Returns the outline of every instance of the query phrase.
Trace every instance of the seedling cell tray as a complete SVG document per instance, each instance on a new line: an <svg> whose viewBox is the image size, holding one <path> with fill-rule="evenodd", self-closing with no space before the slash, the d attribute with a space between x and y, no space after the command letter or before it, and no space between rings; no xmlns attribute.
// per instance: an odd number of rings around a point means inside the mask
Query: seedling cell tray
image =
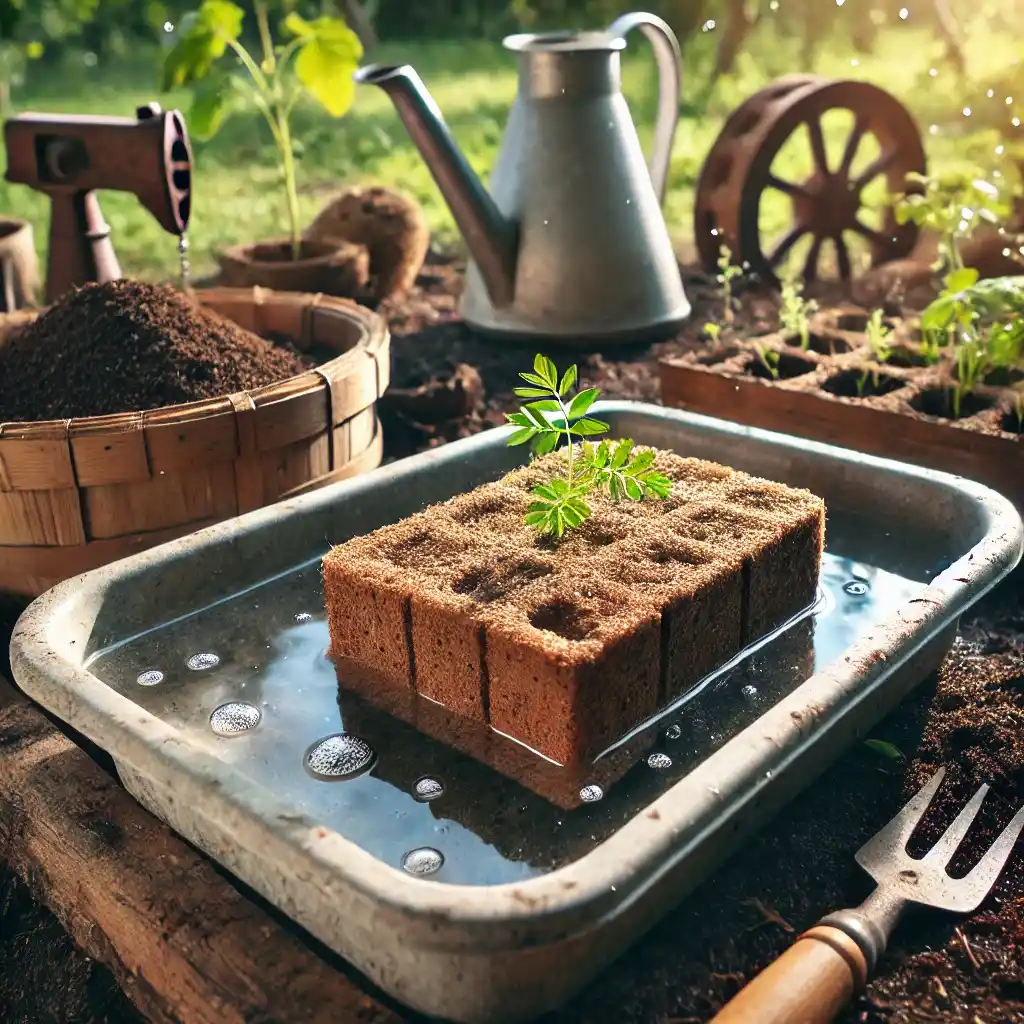
<svg viewBox="0 0 1024 1024"><path fill-rule="evenodd" d="M1022 521L1008 500L980 485L948 475L694 415L633 403L603 403L612 434L813 490L828 505L827 539L817 602L809 612L675 699L645 726L654 740L607 792L594 779L578 807L565 811L463 752L504 738L457 735L442 706L426 699L415 714L393 715L349 690L329 660L319 561L329 545L365 533L497 477L519 465L523 450L506 448L507 430L494 430L213 527L63 583L34 602L17 625L11 648L15 678L29 695L112 754L124 784L142 803L404 1003L422 1012L464 1022L527 1019L558 1005L594 978L749 835L819 774L937 666L952 642L960 614L1015 567L1021 555Z"/></svg>

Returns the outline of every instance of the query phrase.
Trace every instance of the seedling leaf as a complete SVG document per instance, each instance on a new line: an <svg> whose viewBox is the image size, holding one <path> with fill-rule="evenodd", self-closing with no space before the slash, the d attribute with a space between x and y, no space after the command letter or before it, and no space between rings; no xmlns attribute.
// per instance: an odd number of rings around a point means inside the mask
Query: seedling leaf
<svg viewBox="0 0 1024 1024"><path fill-rule="evenodd" d="M534 366L534 371L544 384L552 390L557 390L558 382L558 377L557 370L553 362L545 356L539 354L535 357Z"/></svg>
<svg viewBox="0 0 1024 1024"><path fill-rule="evenodd" d="M536 435L537 431L532 427L522 427L511 435L506 443L510 447L518 446L527 443Z"/></svg>
<svg viewBox="0 0 1024 1024"><path fill-rule="evenodd" d="M559 387L559 394L562 398L566 397L569 392L575 384L577 379L577 367L573 364L565 372L562 377Z"/></svg>
<svg viewBox="0 0 1024 1024"><path fill-rule="evenodd" d="M905 756L901 750L895 745L886 741L877 739L865 739L864 745L883 756L892 760L902 760Z"/></svg>
<svg viewBox="0 0 1024 1024"><path fill-rule="evenodd" d="M570 420L578 419L586 414L598 397L600 393L599 389L595 388L591 388L580 392L576 395L569 407L568 414Z"/></svg>

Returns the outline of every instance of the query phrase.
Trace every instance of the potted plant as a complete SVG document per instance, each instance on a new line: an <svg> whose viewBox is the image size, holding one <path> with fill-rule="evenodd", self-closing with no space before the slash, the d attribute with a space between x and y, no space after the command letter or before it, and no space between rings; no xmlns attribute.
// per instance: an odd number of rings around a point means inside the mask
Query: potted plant
<svg viewBox="0 0 1024 1024"><path fill-rule="evenodd" d="M274 42L266 0L256 0L253 4L261 51L253 55L242 41L245 11L230 0L204 0L199 8L182 19L178 40L163 61L163 89L190 86L194 94L188 122L194 137L210 139L230 115L247 105L262 113L274 140L283 181L289 227L288 236L233 246L220 255L223 283L236 286L261 285L279 290L358 294L369 279L368 255L364 247L341 241L303 238L299 218L295 155L290 116L303 95L314 100L333 117L340 118L349 110L354 94L353 74L363 54L362 44L341 18L325 15L308 21L292 10L280 22L285 42Z"/></svg>

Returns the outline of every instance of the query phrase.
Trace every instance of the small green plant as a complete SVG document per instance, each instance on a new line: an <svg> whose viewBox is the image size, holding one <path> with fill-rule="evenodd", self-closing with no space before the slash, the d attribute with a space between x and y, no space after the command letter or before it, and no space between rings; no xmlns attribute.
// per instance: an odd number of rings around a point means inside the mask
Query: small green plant
<svg viewBox="0 0 1024 1024"><path fill-rule="evenodd" d="M936 232L939 236L938 259L933 269L937 272L953 273L964 268L959 243L983 224L997 225L1011 213L1014 188L998 186L978 173L950 172L928 175L913 172L907 175L907 184L918 188L892 196L893 211L898 224L913 223L920 228Z"/></svg>
<svg viewBox="0 0 1024 1024"><path fill-rule="evenodd" d="M794 278L782 282L780 312L780 327L788 336L799 338L801 351L807 351L810 344L810 317L819 307L814 300L803 299L803 283Z"/></svg>
<svg viewBox="0 0 1024 1024"><path fill-rule="evenodd" d="M721 325L713 322L709 322L704 325L703 329L704 333L713 345L717 345L720 340L722 329Z"/></svg>
<svg viewBox="0 0 1024 1024"><path fill-rule="evenodd" d="M755 348L759 360L773 379L779 379L779 360L780 356L778 352L759 343L755 343Z"/></svg>
<svg viewBox="0 0 1024 1024"><path fill-rule="evenodd" d="M345 115L355 97L353 75L362 56L362 44L341 18L324 15L308 22L293 10L286 14L281 27L290 40L283 45L275 45L271 32L266 0L254 0L253 6L263 55L258 59L242 44L244 9L229 0L204 0L198 10L181 18L179 39L163 61L163 90L191 86L194 94L189 115L189 129L199 139L211 138L241 101L247 101L265 117L276 146L286 194L293 258L298 259L301 247L294 142L291 131L291 116L302 94L314 98L333 118ZM246 74L224 70L221 60L228 50Z"/></svg>
<svg viewBox="0 0 1024 1024"><path fill-rule="evenodd" d="M717 262L719 272L716 279L721 289L723 304L723 321L727 324L732 324L734 320L735 297L733 291L733 282L743 276L743 268L732 263L733 254L728 246L724 245L720 249L720 253Z"/></svg>
<svg viewBox="0 0 1024 1024"><path fill-rule="evenodd" d="M873 379L873 385L877 390L879 377L879 365L887 363L892 353L891 330L883 322L884 313L881 309L877 309L871 314L866 327L866 336L874 359L875 365L864 370L857 384L858 394L862 396L869 378Z"/></svg>
<svg viewBox="0 0 1024 1024"><path fill-rule="evenodd" d="M529 399L517 412L506 415L509 423L517 427L507 441L508 447L531 443L535 457L550 454L563 439L567 443L566 474L535 486L533 492L538 499L529 506L524 522L541 532L559 538L569 529L580 526L593 512L585 498L594 491L603 491L613 500L642 501L645 497L666 498L671 491L671 481L654 467L655 453L649 450L635 452L633 440L603 440L596 446L585 439L606 432L609 424L587 415L600 393L598 388L581 389L570 399L577 382L577 368L573 365L560 376L554 363L539 353L535 358L533 372L519 375L530 386L513 389L518 397ZM577 453L576 438L581 442Z"/></svg>

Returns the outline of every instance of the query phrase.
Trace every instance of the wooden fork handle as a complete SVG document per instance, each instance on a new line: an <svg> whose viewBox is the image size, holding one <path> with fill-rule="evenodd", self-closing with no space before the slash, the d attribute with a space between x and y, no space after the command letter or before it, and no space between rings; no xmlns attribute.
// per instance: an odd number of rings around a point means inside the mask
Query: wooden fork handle
<svg viewBox="0 0 1024 1024"><path fill-rule="evenodd" d="M866 983L869 969L865 956L858 944L842 930L825 924L818 924L801 935L794 945L743 988L712 1020L709 1024L827 1024Z"/></svg>

